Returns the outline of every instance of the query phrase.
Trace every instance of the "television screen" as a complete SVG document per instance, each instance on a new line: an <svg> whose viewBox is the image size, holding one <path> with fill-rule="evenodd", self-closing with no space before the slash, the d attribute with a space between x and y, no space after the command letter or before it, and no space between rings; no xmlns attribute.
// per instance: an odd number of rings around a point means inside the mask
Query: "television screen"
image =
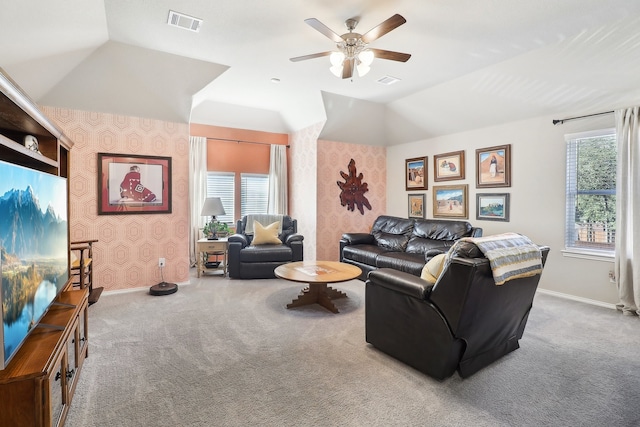
<svg viewBox="0 0 640 427"><path fill-rule="evenodd" d="M34 326L39 322L51 303L67 282L69 273L68 264L69 243L68 236L67 187L65 178L0 161L0 260L2 284L0 291L2 318L0 357L0 369L4 369Z"/></svg>

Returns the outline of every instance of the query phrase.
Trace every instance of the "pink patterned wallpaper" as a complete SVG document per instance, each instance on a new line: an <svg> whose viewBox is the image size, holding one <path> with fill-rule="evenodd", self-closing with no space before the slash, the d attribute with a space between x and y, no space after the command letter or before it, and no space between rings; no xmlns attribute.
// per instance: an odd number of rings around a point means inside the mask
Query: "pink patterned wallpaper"
<svg viewBox="0 0 640 427"><path fill-rule="evenodd" d="M177 283L189 281L188 221L188 183L189 129L188 124L176 123L126 116L48 107L42 107L43 112L54 121L75 144L71 151L70 194L70 225L71 241L90 239L99 239L94 245L94 284L109 290L116 290L140 287L148 287L163 281ZM97 211L97 152L164 156L172 158L172 214L97 215ZM167 259L162 278L158 265L159 256Z"/></svg>
<svg viewBox="0 0 640 427"><path fill-rule="evenodd" d="M318 260L339 261L339 240L344 232L368 232L375 219L386 212L386 148L373 146L319 140L317 144L317 244L316 255ZM355 160L356 174L363 173L363 182L368 184L369 191L364 194L372 208L371 211L364 206L364 215L356 207L354 211L350 211L339 203L341 190L337 185L337 181L344 182L340 172L349 173L348 166L351 159Z"/></svg>

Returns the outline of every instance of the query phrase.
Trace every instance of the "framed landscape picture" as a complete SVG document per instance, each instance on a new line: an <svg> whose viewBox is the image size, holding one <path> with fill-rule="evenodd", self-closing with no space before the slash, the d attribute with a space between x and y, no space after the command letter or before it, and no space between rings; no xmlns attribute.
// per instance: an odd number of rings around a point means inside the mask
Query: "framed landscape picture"
<svg viewBox="0 0 640 427"><path fill-rule="evenodd" d="M134 214L171 213L171 158L167 157L120 154L98 153L98 214Z"/></svg>
<svg viewBox="0 0 640 427"><path fill-rule="evenodd" d="M405 170L405 186L407 191L412 190L420 190L427 189L427 157L420 157L418 158L406 159L405 162L406 167Z"/></svg>
<svg viewBox="0 0 640 427"><path fill-rule="evenodd" d="M425 218L425 194L408 194L408 218Z"/></svg>
<svg viewBox="0 0 640 427"><path fill-rule="evenodd" d="M476 194L476 219L480 220L504 221L509 222L509 211L510 193L493 193L491 194L487 193L485 194Z"/></svg>
<svg viewBox="0 0 640 427"><path fill-rule="evenodd" d="M433 214L434 218L468 218L468 184L458 185L436 186L433 187Z"/></svg>
<svg viewBox="0 0 640 427"><path fill-rule="evenodd" d="M510 149L510 144L505 145L490 147L476 150L476 174L477 172L476 188L505 187L510 187L511 184L510 179L511 168Z"/></svg>
<svg viewBox="0 0 640 427"><path fill-rule="evenodd" d="M465 178L465 167L464 150L436 155L434 157L434 181L438 182L443 181L456 180Z"/></svg>

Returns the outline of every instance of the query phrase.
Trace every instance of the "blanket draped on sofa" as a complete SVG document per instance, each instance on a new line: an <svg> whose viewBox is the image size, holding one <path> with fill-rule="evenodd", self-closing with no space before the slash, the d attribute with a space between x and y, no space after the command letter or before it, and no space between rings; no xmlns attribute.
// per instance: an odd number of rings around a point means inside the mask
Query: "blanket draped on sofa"
<svg viewBox="0 0 640 427"><path fill-rule="evenodd" d="M543 268L541 250L528 237L515 233L505 233L483 237L466 237L459 240L450 250L455 252L455 247L463 242L469 242L475 244L478 248L485 256L489 260L496 285L502 285L507 281L519 278L530 277L541 273Z"/></svg>

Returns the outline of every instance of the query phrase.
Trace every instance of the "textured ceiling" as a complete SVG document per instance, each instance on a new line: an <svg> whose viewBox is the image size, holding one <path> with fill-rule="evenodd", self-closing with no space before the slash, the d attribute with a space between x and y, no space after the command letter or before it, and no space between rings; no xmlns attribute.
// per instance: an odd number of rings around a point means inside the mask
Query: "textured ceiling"
<svg viewBox="0 0 640 427"><path fill-rule="evenodd" d="M133 1L129 0L34 0L27 2L0 0L3 12L0 18L0 65L40 104L149 117L286 133L326 120L322 138L353 142L390 145L537 116L592 113L637 103L640 98L640 24L640 3L636 0L487 0L431 1L281 0L244 1L230 0ZM343 81L331 75L327 57L294 63L289 58L333 49L333 42L303 22L313 16L339 34L346 32L345 19L359 17L357 32L364 33L396 13L403 15L408 22L372 43L372 47L410 53L413 57L405 63L375 59L370 74ZM205 20L199 34L165 25L170 8ZM391 86L380 85L376 80L387 75L402 79Z"/></svg>

